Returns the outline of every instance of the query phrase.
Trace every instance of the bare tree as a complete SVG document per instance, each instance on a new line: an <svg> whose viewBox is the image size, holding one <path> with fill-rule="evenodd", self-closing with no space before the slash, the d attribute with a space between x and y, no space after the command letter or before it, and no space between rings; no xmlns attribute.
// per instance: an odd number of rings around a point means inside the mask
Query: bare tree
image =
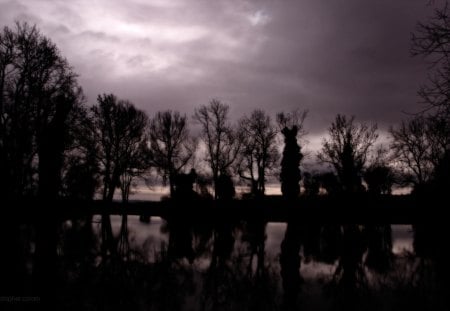
<svg viewBox="0 0 450 311"><path fill-rule="evenodd" d="M412 45L411 52L413 56L421 55L428 59L434 71L430 76L428 85L423 85L418 92L426 106L424 111L436 108L438 112L449 115L450 111L450 104L449 100L450 96L450 28L449 9L447 1L445 6L436 10L433 18L427 23L418 23L416 31L412 36Z"/></svg>
<svg viewBox="0 0 450 311"><path fill-rule="evenodd" d="M169 180L170 194L172 198L175 190L174 178L188 163L192 158L196 149L196 142L190 138L186 116L181 116L179 112L173 112L169 110L163 112L159 112L151 119L149 127L149 135L151 147L151 159L152 163L157 169L162 176L164 181Z"/></svg>
<svg viewBox="0 0 450 311"><path fill-rule="evenodd" d="M450 150L450 123L446 115L438 114L426 116L426 133L430 150L430 160L434 167L438 167L445 156Z"/></svg>
<svg viewBox="0 0 450 311"><path fill-rule="evenodd" d="M53 198L59 194L61 183L61 170L64 160L63 155L67 145L67 139L71 126L69 121L74 113L83 103L83 94L76 80L76 75L65 59L61 55L57 47L36 28L25 23L16 23L15 30L5 27L0 35L0 192L4 198L38 194L42 197Z"/></svg>
<svg viewBox="0 0 450 311"><path fill-rule="evenodd" d="M264 195L266 178L267 174L273 169L278 157L278 151L276 145L276 140L277 130L271 120L270 116L266 115L264 111L260 110L254 110L250 116L244 116L239 123L239 131L242 138L243 142L238 163L238 172L240 177L251 182L253 195Z"/></svg>
<svg viewBox="0 0 450 311"><path fill-rule="evenodd" d="M417 186L425 184L432 178L433 172L443 158L449 145L448 126L447 122L442 120L438 117L427 117L419 115L408 121L403 123L397 128L391 128L390 132L392 136L391 148L394 153L394 159L398 162L399 166L402 170L405 182Z"/></svg>
<svg viewBox="0 0 450 311"><path fill-rule="evenodd" d="M99 103L91 108L93 124L93 130L97 144L97 155L100 166L100 174L103 180L103 188L102 197L104 201L109 202L113 200L115 189L121 185L121 176L123 184L122 187L122 198L127 200L131 183L131 179L135 171L145 169L149 164L145 156L148 152L147 147L147 138L145 134L148 120L146 115L143 111L136 109L129 101L118 100L116 96L112 94L98 95L97 101ZM106 257L108 249L111 253L116 253L116 244L113 237L110 218L108 214L102 214L102 254ZM122 228L126 230L126 214L122 219Z"/></svg>
<svg viewBox="0 0 450 311"><path fill-rule="evenodd" d="M362 173L368 157L371 148L378 137L376 132L377 128L375 124L370 126L363 124L354 124L354 116L349 119L345 116L338 114L335 120L329 129L329 138L323 140L321 152L317 155L320 162L331 164L335 169L344 191L347 192L355 192L360 191L362 187L361 180Z"/></svg>
<svg viewBox="0 0 450 311"><path fill-rule="evenodd" d="M201 137L206 146L207 157L206 159L212 171L215 191L215 197L217 200L217 187L220 174L227 174L227 171L234 162L238 156L242 141L238 137L228 120L229 106L214 98L209 105L204 105L195 110L193 118L201 125L202 129Z"/></svg>
<svg viewBox="0 0 450 311"><path fill-rule="evenodd" d="M71 117L68 123L72 126L68 138L69 144L64 156L64 160L62 187L62 195L68 198L82 200L93 200L96 191L100 185L99 178L99 163L97 157L97 144L95 138L95 133L93 130L93 121L87 108L83 106L78 108L76 112Z"/></svg>
<svg viewBox="0 0 450 311"><path fill-rule="evenodd" d="M83 93L77 82L77 77L54 43L39 32L37 28L24 23L17 23L13 29L6 27L0 33L0 197L4 200L38 196L42 200L49 202L54 200L60 195L63 163L65 152L70 144L68 137L72 129L71 121L76 111L83 103ZM55 213L48 211L49 204L40 204L34 220L35 252L33 256L33 277L37 282L40 291L44 296L51 295L51 288L55 281L53 272L57 257L56 251L57 245L58 224ZM17 224L5 224L4 232L12 233L11 238L17 231ZM6 283L14 284L14 279L9 280L6 272ZM16 266L16 263L4 265L8 269ZM19 273L12 268L12 275L16 278ZM13 251L11 257L16 259Z"/></svg>
<svg viewBox="0 0 450 311"><path fill-rule="evenodd" d="M93 128L98 146L98 159L100 162L101 174L103 178L103 191L102 196L105 201L111 202L114 196L115 189L120 186L120 177L124 174L131 174L133 169L140 170L149 166L144 154L148 152L147 147L147 138L145 134L148 120L146 114L142 111L135 108L130 102L117 99L116 95L110 94L98 95L98 105L92 107Z"/></svg>

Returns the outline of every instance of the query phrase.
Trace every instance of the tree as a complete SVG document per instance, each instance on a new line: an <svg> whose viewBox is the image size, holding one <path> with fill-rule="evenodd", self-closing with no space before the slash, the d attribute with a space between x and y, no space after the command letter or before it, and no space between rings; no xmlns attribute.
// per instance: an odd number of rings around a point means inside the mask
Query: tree
<svg viewBox="0 0 450 311"><path fill-rule="evenodd" d="M362 189L361 176L370 150L379 135L376 132L378 126L374 125L369 126L365 124L354 124L354 116L349 119L339 113L329 129L329 139L324 139L321 152L318 154L318 158L321 162L331 164L336 171L344 192L357 192Z"/></svg>
<svg viewBox="0 0 450 311"><path fill-rule="evenodd" d="M147 168L149 164L145 154L148 154L147 143L147 138L145 134L148 118L144 112L135 108L134 105L127 101L119 100L114 94L106 94L97 96L98 105L92 107L93 130L97 144L98 154L97 154L100 165L101 175L103 179L103 187L102 196L103 200L110 202L113 200L115 189L120 186L120 178L125 174L133 174L133 170L141 170Z"/></svg>
<svg viewBox="0 0 450 311"><path fill-rule="evenodd" d="M402 125L393 140L398 142L398 149L409 149L408 153L403 152L400 158L407 168L413 173L415 186L424 185L422 184L437 175L429 171L437 172L439 167L445 167L450 153L450 42L450 26L448 1L443 7L436 9L433 18L426 23L418 23L416 31L413 35L411 51L413 56L424 56L430 63L430 69L434 71L429 76L429 83L420 88L419 94L426 106L421 114L423 119L410 121L409 125L426 122L426 133L418 129L416 134L421 135L426 134L426 152L423 146L417 146L406 140L405 132L413 129ZM418 139L417 135L409 131L414 138ZM416 161L420 156L421 164ZM426 155L424 160L422 154Z"/></svg>
<svg viewBox="0 0 450 311"><path fill-rule="evenodd" d="M151 159L152 163L157 169L162 176L164 181L169 180L170 194L173 198L175 187L174 178L188 163L192 158L196 149L196 143L189 138L189 133L186 116L181 116L179 112L173 112L169 110L163 112L159 112L150 120L149 129L149 134L151 151Z"/></svg>
<svg viewBox="0 0 450 311"><path fill-rule="evenodd" d="M264 195L265 189L266 176L273 169L278 157L278 151L276 145L276 139L277 131L270 118L263 110L254 110L250 117L244 116L239 123L239 131L243 141L242 147L240 151L240 157L238 163L238 172L240 177L251 182L253 195Z"/></svg>
<svg viewBox="0 0 450 311"><path fill-rule="evenodd" d="M99 162L97 158L97 146L93 129L93 121L89 114L89 110L82 106L69 122L73 126L69 136L69 147L65 154L65 161L63 169L62 191L62 195L68 198L80 200L93 200L96 191L100 185L99 178Z"/></svg>
<svg viewBox="0 0 450 311"><path fill-rule="evenodd" d="M386 194L391 194L393 185L397 179L394 171L388 162L389 155L388 154L388 150L381 145L376 149L375 155L373 159L364 172L363 176L364 180L367 184L368 192L375 195Z"/></svg>
<svg viewBox="0 0 450 311"><path fill-rule="evenodd" d="M287 113L283 112L277 113L276 119L280 132L285 128L292 129L294 126L297 127L297 138L300 139L306 134L304 127L304 122L308 114L308 110L302 110L297 109Z"/></svg>
<svg viewBox="0 0 450 311"><path fill-rule="evenodd" d="M444 158L450 144L449 127L450 123L446 122L441 115L429 116L418 115L407 121L403 121L398 128L391 128L390 131L392 138L391 148L394 153L394 158L398 163L403 172L404 181L415 186L420 186L430 181L434 171Z"/></svg>
<svg viewBox="0 0 450 311"><path fill-rule="evenodd" d="M447 2L444 7L436 10L433 18L427 23L418 23L416 31L412 36L412 45L411 52L413 56L423 56L428 59L435 72L430 75L429 84L421 87L419 94L423 100L424 104L426 105L425 110L437 110L438 113L444 113L448 118L450 111L450 104L449 100L450 92L450 31L449 8Z"/></svg>
<svg viewBox="0 0 450 311"><path fill-rule="evenodd" d="M297 198L300 193L300 187L299 183L301 179L300 162L303 157L301 153L296 139L298 131L296 126L293 126L292 130L286 127L281 131L285 138L285 145L282 158L281 165L281 172L280 176L281 186L281 191L284 197L289 199L293 199Z"/></svg>
<svg viewBox="0 0 450 311"><path fill-rule="evenodd" d="M284 197L290 199L296 199L300 193L300 185L299 185L301 178L300 165L303 155L300 151L300 147L298 144L297 137L302 135L303 131L303 124L305 117L306 119L307 112L305 111L301 113L297 110L287 114L283 113L277 114L277 123L284 137L285 146L283 152L281 164L281 172L280 176L281 186L281 191Z"/></svg>
<svg viewBox="0 0 450 311"><path fill-rule="evenodd" d="M391 127L390 131L392 138L391 148L393 151L394 159L396 160L403 172L403 176L406 183L411 183L416 186L425 184L430 179L433 165L430 160L430 148L429 141L427 137L426 120L423 116L418 116L406 122L403 121L397 129Z"/></svg>
<svg viewBox="0 0 450 311"><path fill-rule="evenodd" d="M303 175L303 186L305 191L304 192L306 196L315 196L319 194L320 190L320 182L319 177L317 174L313 174L308 172L304 172Z"/></svg>
<svg viewBox="0 0 450 311"><path fill-rule="evenodd" d="M434 167L438 166L444 158L446 154L450 152L450 123L445 115L436 114L434 115L425 116L426 128L426 133L430 150L430 160Z"/></svg>
<svg viewBox="0 0 450 311"><path fill-rule="evenodd" d="M61 175L65 158L65 153L70 146L69 138L73 129L72 121L83 104L83 93L77 82L77 77L56 46L35 27L24 23L16 23L14 30L6 26L0 34L0 195L3 200L13 200L25 197L38 197L47 208L61 194ZM52 287L56 281L54 271L57 259L57 223L55 214L43 209L34 220L35 250L33 266L33 273L38 285L36 289L41 296L50 296ZM13 235L18 232L17 223L14 221L3 230ZM12 252L14 262L23 255ZM6 273L6 282L14 283ZM4 265L7 269L18 265Z"/></svg>
<svg viewBox="0 0 450 311"><path fill-rule="evenodd" d="M143 170L148 167L149 163L146 157L148 153L146 131L148 119L144 112L135 108L130 102L126 101L120 100L113 94L98 95L97 102L99 103L91 108L93 131L97 147L97 158L100 164L100 174L103 180L103 186L102 197L105 202L112 202L116 188L120 187L122 182L122 199L127 201L132 178L135 172ZM110 216L106 213L102 215L102 253L105 258L108 250L112 253L116 253L116 244L113 237ZM126 230L126 214L122 219L122 228Z"/></svg>
<svg viewBox="0 0 450 311"><path fill-rule="evenodd" d="M64 152L68 146L67 139L72 128L71 120L74 113L83 105L83 94L76 80L76 75L65 59L61 55L57 47L36 28L25 23L16 23L15 30L5 27L0 35L0 192L3 198L15 198L27 195L38 195L42 198L55 198L59 194L61 183L61 171L64 160Z"/></svg>
<svg viewBox="0 0 450 311"><path fill-rule="evenodd" d="M340 184L337 176L332 172L325 172L318 175L317 174L317 179L319 183L320 187L326 191L327 195L333 196L338 194L342 192L342 188Z"/></svg>
<svg viewBox="0 0 450 311"><path fill-rule="evenodd" d="M204 105L194 111L194 118L201 126L202 130L201 137L206 147L207 158L206 159L212 171L215 193L215 198L217 199L217 183L221 174L227 174L227 171L235 161L240 151L242 141L238 137L228 120L229 106L214 98L208 106Z"/></svg>

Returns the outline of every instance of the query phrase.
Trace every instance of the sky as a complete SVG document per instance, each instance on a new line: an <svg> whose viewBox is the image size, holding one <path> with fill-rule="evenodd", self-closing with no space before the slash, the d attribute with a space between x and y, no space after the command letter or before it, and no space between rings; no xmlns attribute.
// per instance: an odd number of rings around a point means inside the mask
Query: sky
<svg viewBox="0 0 450 311"><path fill-rule="evenodd" d="M428 67L423 58L410 56L410 37L418 21L426 21L441 2L425 0L250 0L103 0L29 0L17 1L0 0L0 26L13 25L14 21L25 21L37 25L43 34L52 39L78 74L89 104L94 104L98 94L111 92L145 110L151 115L160 110L170 109L191 115L196 107L206 104L213 98L219 99L231 106L231 117L235 119L257 108L265 110L273 116L276 112L296 109L309 109L306 125L312 150L317 148L322 137L337 113L356 116L357 121L377 123L382 131L408 117L407 113L421 110L417 90L426 80Z"/></svg>

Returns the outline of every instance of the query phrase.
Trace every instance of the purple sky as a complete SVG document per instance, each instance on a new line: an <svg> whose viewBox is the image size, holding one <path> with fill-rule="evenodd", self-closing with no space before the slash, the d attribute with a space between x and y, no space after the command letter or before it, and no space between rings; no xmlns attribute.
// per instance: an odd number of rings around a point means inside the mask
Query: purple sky
<svg viewBox="0 0 450 311"><path fill-rule="evenodd" d="M361 121L375 121L382 130L406 117L402 111L417 111L419 106L416 93L420 84L426 82L426 65L422 58L411 58L409 54L410 36L418 20L426 21L434 7L427 6L428 0L313 0L307 1L281 0L261 1L229 0L219 1L197 0L72 0L0 1L0 26L11 25L14 20L26 21L37 24L41 31L55 42L80 76L79 80L91 105L99 93L112 92L131 101L151 114L162 109L174 109L191 114L193 109L215 97L231 105L233 118L261 107L271 113L299 108L310 110L306 125L311 141L323 134L337 113L353 114Z"/></svg>

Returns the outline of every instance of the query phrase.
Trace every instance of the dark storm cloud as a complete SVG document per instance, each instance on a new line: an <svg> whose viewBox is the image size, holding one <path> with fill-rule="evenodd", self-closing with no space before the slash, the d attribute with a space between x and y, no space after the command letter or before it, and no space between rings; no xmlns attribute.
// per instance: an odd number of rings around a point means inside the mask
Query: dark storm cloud
<svg viewBox="0 0 450 311"><path fill-rule="evenodd" d="M190 114L196 106L207 103L213 96L222 99L232 106L232 113L235 118L256 108L262 108L273 114L278 111L306 107L310 112L307 124L312 140L322 134L337 113L354 114L360 120L377 122L384 129L405 117L402 111L416 111L418 107L416 93L420 84L426 82L426 67L420 58L414 59L409 56L410 36L418 20L424 20L433 13L425 0L397 0L363 1L359 0L315 1L246 1L242 0L222 1L145 0L122 1L90 1L86 0L64 1L0 1L0 19L4 25L11 25L14 20L26 20L34 23L58 45L80 76L80 82L92 104L99 93L110 92L131 100L151 113L161 109L177 109Z"/></svg>

